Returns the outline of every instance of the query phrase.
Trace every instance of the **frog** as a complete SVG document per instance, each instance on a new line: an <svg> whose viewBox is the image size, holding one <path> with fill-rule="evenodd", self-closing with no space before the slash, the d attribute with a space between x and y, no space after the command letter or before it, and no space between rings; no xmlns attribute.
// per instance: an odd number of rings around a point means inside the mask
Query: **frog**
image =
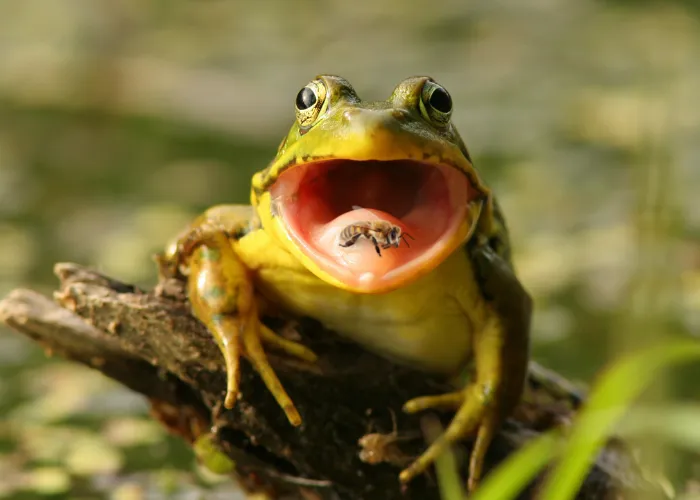
<svg viewBox="0 0 700 500"><path fill-rule="evenodd" d="M309 364L319 359L307 346L274 332L261 320L267 311L281 311L293 318L313 318L329 330L382 357L452 382L454 390L440 395L418 395L405 403L402 410L410 415L429 410L455 411L446 430L398 474L402 485L428 470L442 453L462 439L473 439L467 473L467 490L474 491L481 480L487 451L502 423L511 415L523 394L528 364L532 298L515 273L505 217L493 193L473 165L471 155L452 121L453 103L449 91L430 76L414 76L400 82L386 101L364 101L344 77L323 74L315 77L294 98L295 121L269 164L252 176L250 205L221 204L211 207L189 224L158 257L162 276L184 279L192 314L204 324L220 348L226 368L225 408L233 408L240 397L241 359L249 360L293 427L302 424L302 417L267 359L269 348ZM339 236L350 227L382 227L411 235L411 241L397 238L380 253L373 235L342 242ZM466 382L459 374L469 372Z"/></svg>

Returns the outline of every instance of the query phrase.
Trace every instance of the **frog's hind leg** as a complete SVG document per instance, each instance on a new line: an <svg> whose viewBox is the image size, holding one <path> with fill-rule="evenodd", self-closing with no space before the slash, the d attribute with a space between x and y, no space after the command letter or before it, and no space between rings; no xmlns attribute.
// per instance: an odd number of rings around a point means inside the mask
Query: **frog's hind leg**
<svg viewBox="0 0 700 500"><path fill-rule="evenodd" d="M250 272L236 253L230 241L230 228L223 229L219 224L204 221L194 227L179 240L179 255L189 260L188 294L194 315L204 323L215 339L224 357L227 371L227 390L224 404L228 409L233 407L239 395L240 371L240 356L245 355L253 365L270 391L284 411L289 421L295 426L301 424L301 416L270 365L262 346L264 342L305 361L313 362L317 358L311 351L302 345L280 337L261 323L252 280Z"/></svg>

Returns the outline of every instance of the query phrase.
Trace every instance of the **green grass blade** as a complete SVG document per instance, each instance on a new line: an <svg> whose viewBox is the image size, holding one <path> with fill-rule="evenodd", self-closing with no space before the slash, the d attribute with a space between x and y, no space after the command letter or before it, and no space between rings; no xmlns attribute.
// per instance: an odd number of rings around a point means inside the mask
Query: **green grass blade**
<svg viewBox="0 0 700 500"><path fill-rule="evenodd" d="M599 449L604 445L607 437L627 411L631 403L641 392L648 385L659 376L659 371L670 366L700 359L700 344L696 341L675 341L665 345L653 347L627 356L607 370L591 392L586 405L577 417L570 436L562 452L562 459L556 466L543 487L541 500L565 500L574 498Z"/></svg>
<svg viewBox="0 0 700 500"><path fill-rule="evenodd" d="M435 467L441 500L464 500L466 496L466 492L459 473L456 459L452 447L450 447L436 459ZM428 442L431 443L440 436L443 431L440 421L435 415L426 415L421 420L421 426Z"/></svg>
<svg viewBox="0 0 700 500"><path fill-rule="evenodd" d="M539 472L551 459L555 453L561 438L559 431L550 431L533 439L503 462L487 476L470 500L510 500L516 497L535 477Z"/></svg>
<svg viewBox="0 0 700 500"><path fill-rule="evenodd" d="M436 461L435 466L441 500L464 500L466 497L466 491L462 483L461 477L458 472L457 463L453 452L451 449L440 455Z"/></svg>

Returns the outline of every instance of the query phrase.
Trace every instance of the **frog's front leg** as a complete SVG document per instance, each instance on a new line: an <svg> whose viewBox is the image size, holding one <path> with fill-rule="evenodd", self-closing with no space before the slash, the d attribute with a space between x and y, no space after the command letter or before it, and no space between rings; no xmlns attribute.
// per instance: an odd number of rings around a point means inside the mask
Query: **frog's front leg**
<svg viewBox="0 0 700 500"><path fill-rule="evenodd" d="M266 385L284 411L291 424L296 426L301 424L301 418L294 404L284 389L270 364L262 347L262 342L308 362L316 361L315 354L302 345L280 337L261 322L251 272L237 254L231 240L243 232L240 226L245 223L234 218L237 206L231 206L231 217L221 217L221 206L209 217L203 216L184 234L179 238L168 258L171 269L185 266L188 271L188 295L193 313L210 331L223 354L227 371L227 389L224 406L232 409L239 395L240 370L239 363L241 354L246 356L258 372Z"/></svg>
<svg viewBox="0 0 700 500"><path fill-rule="evenodd" d="M469 250L480 287L488 308L486 325L474 335L474 354L475 364L474 377L463 390L440 396L421 397L408 401L403 408L406 412L413 413L430 408L443 409L457 409L456 415L444 433L412 464L399 474L401 481L406 482L428 468L442 452L458 440L469 435L476 436L471 453L467 487L470 492L474 491L480 479L487 449L502 422L515 408L523 392L528 363L529 331L532 303L531 298L514 274L507 262L486 246L475 246Z"/></svg>

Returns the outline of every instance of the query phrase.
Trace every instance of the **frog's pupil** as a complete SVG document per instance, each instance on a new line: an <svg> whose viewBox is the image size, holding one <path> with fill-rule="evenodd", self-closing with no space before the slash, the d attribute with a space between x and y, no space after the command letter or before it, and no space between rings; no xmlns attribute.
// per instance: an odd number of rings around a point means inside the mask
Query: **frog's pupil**
<svg viewBox="0 0 700 500"><path fill-rule="evenodd" d="M307 109L311 107L316 103L317 99L316 95L313 90L308 87L304 87L304 88L300 90L296 98L296 105L297 109L302 110Z"/></svg>
<svg viewBox="0 0 700 500"><path fill-rule="evenodd" d="M443 89L438 87L432 93L429 100L430 105L436 110L443 113L449 113L452 108L452 103L451 98L447 92Z"/></svg>

